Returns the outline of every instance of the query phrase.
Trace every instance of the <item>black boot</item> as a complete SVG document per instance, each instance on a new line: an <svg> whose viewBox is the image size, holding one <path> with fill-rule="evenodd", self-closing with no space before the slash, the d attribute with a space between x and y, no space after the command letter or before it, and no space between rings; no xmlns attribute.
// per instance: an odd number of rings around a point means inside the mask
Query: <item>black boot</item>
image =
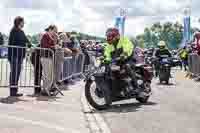
<svg viewBox="0 0 200 133"><path fill-rule="evenodd" d="M10 88L10 96L13 97L20 97L24 95L20 93L16 93L18 92L18 88Z"/></svg>
<svg viewBox="0 0 200 133"><path fill-rule="evenodd" d="M32 95L36 96L39 96L41 93L41 87L36 87L34 90L34 94Z"/></svg>

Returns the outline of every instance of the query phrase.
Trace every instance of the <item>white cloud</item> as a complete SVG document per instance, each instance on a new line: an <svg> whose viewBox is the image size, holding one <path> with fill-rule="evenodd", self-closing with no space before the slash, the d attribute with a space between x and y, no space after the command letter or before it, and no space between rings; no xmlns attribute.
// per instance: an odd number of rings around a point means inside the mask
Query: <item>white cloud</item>
<svg viewBox="0 0 200 133"><path fill-rule="evenodd" d="M199 0L192 0L192 4L190 0L175 0L171 1L167 0L100 0L37 0L1 0L0 7L0 24L1 26L0 31L8 33L12 26L13 21L14 17L20 15L24 17L26 22L25 29L24 29L26 33L36 33L40 32L44 29L50 24L54 24L58 25L59 29L67 31L76 30L83 32L104 36L104 33L107 27L114 25L114 20L118 13L120 7L128 9L126 27L126 33L128 34L135 35L143 32L143 29L147 26L149 26L155 22L159 21L161 22L170 21L174 22L177 21L182 22L183 9L187 6L191 4L193 10L192 14L196 16L199 11L198 5L200 4ZM195 25L199 25L197 21L194 21Z"/></svg>

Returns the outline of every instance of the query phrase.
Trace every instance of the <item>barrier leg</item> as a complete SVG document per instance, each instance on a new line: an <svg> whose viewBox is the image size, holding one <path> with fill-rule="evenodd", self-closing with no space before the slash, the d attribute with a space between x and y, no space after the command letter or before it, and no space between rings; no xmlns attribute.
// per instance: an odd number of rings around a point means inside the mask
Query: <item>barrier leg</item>
<svg viewBox="0 0 200 133"><path fill-rule="evenodd" d="M43 85L44 89L49 96L50 96L50 90L52 86L53 82L53 70L52 72L53 68L53 60L49 58L41 58L43 70Z"/></svg>

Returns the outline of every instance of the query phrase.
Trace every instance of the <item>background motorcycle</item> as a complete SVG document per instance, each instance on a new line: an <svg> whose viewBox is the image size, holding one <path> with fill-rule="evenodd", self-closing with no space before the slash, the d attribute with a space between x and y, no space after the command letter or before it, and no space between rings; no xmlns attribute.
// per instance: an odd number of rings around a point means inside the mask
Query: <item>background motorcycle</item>
<svg viewBox="0 0 200 133"><path fill-rule="evenodd" d="M161 84L164 80L166 83L167 84L169 84L169 80L171 75L170 72L171 74L171 58L167 55L162 55L159 62L159 80Z"/></svg>
<svg viewBox="0 0 200 133"><path fill-rule="evenodd" d="M150 71L151 67L140 65L138 65L134 66L138 87L130 91L129 84L131 80L127 75L128 75L125 70L121 70L120 66L116 65L115 61L111 61L113 62L109 65L102 65L99 67L95 69L90 71L90 73L86 75L86 77L85 82L86 80L85 89L85 95L87 100L90 104L90 105L96 109L100 110L108 108L112 103L113 102L127 99L136 98L139 102L143 103L147 102L150 96L151 92L151 85L152 75Z"/></svg>

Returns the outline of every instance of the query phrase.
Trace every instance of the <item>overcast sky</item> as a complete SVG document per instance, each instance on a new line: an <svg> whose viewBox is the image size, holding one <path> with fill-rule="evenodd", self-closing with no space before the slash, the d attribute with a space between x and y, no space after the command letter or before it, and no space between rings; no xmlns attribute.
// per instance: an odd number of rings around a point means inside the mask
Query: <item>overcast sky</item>
<svg viewBox="0 0 200 133"><path fill-rule="evenodd" d="M8 34L13 24L13 19L17 16L23 16L25 19L25 32L28 34L38 33L44 30L48 25L52 24L56 24L59 28L60 31L69 31L74 30L96 35L104 36L104 33L107 27L110 27L114 25L114 18L118 15L120 7L128 10L127 16L126 27L125 31L127 35L136 35L142 33L145 27L149 26L155 22L160 22L171 21L173 22L178 21L182 23L183 13L184 8L191 5L192 13L192 25L196 27L200 27L198 20L200 9L199 10L200 0L135 0L0 0L0 31Z"/></svg>

